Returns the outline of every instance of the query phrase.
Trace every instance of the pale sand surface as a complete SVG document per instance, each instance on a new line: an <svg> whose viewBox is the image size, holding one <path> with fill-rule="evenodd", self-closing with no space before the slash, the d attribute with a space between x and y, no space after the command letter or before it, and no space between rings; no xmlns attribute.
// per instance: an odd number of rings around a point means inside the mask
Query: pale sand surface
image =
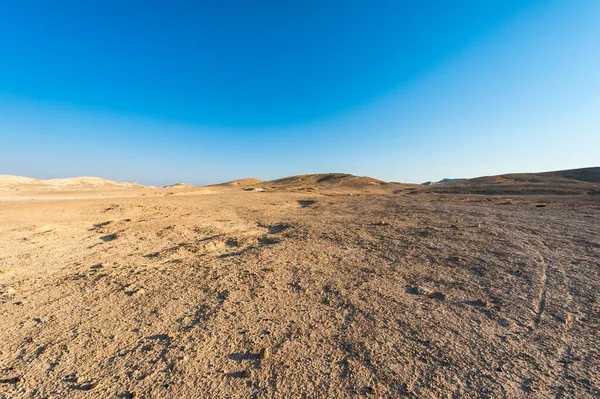
<svg viewBox="0 0 600 399"><path fill-rule="evenodd" d="M344 398L348 397L473 398L592 398L600 395L600 196L488 196L436 194L410 186L382 186L369 180L369 188L350 187L336 190L310 179L284 186L251 181L268 189L264 192L243 191L240 185L154 189L130 187L59 190L5 189L0 196L0 398Z"/></svg>

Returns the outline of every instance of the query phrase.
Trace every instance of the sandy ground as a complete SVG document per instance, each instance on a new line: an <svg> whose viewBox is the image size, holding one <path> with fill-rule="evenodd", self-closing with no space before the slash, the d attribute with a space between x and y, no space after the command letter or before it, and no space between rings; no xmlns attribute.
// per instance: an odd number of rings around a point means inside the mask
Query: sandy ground
<svg viewBox="0 0 600 399"><path fill-rule="evenodd" d="M196 190L182 192L133 188L118 190L59 193L5 192L0 203L0 398L327 398L366 397L389 398L588 398L600 396L600 197L501 197L430 194L374 194L310 192L259 192Z"/></svg>

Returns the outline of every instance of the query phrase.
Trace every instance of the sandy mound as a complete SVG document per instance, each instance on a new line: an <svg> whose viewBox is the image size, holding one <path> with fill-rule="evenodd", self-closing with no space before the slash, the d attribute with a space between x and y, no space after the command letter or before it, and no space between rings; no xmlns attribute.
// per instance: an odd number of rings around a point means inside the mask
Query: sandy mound
<svg viewBox="0 0 600 399"><path fill-rule="evenodd" d="M105 187L109 186L122 187L138 187L142 186L133 182L118 182L96 177L78 177L76 178L52 179L44 181L44 185L45 184L56 187Z"/></svg>
<svg viewBox="0 0 600 399"><path fill-rule="evenodd" d="M184 183L177 183L175 184L162 187L165 188L169 188L182 189L191 188L195 188L196 186L191 185Z"/></svg>
<svg viewBox="0 0 600 399"><path fill-rule="evenodd" d="M224 183L220 184L222 185L235 186L251 186L259 184L261 184L263 181L259 179L253 178L242 178L244 179L239 179Z"/></svg>
<svg viewBox="0 0 600 399"><path fill-rule="evenodd" d="M145 187L135 182L119 182L96 177L87 177L65 178L44 180L10 175L0 175L0 186L16 189L21 188L25 189L30 188L43 188L50 189L73 188L107 188L111 187L118 188L124 188Z"/></svg>
<svg viewBox="0 0 600 399"><path fill-rule="evenodd" d="M9 175L0 175L0 187L8 187L20 185L27 185L42 184L42 180L26 177L17 176Z"/></svg>

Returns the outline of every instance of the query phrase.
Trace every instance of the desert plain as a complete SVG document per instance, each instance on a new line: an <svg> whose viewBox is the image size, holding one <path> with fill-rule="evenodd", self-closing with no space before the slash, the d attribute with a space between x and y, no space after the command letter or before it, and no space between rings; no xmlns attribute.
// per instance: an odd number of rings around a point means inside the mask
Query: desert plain
<svg viewBox="0 0 600 399"><path fill-rule="evenodd" d="M266 182L248 179L206 187L179 185L156 188L89 178L44 181L10 176L0 177L0 398L532 398L600 398L600 167L573 171L497 176L426 186L391 183L343 174L306 175Z"/></svg>

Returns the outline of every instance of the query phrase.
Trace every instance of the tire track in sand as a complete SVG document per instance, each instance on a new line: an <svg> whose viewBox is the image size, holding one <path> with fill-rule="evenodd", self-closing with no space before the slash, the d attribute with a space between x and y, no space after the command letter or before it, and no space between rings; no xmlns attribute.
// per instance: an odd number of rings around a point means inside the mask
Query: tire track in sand
<svg viewBox="0 0 600 399"><path fill-rule="evenodd" d="M536 316L534 320L534 325L537 329L541 321L545 310L546 303L547 287L547 282L548 278L547 276L548 266L544 258L540 254L540 262L542 263L541 282L541 286L538 295L538 299L536 309Z"/></svg>

